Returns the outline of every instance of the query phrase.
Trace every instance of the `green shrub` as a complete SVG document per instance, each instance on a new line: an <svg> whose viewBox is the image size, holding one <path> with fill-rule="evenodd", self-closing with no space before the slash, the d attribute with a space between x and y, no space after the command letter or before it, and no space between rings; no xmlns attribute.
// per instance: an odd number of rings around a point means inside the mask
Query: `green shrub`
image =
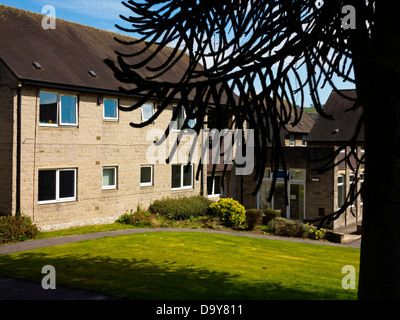
<svg viewBox="0 0 400 320"><path fill-rule="evenodd" d="M152 219L150 212L149 212L138 207L136 211L130 210L130 212L127 211L116 220L117 223L121 223L135 226L152 227L154 226L154 219Z"/></svg>
<svg viewBox="0 0 400 320"><path fill-rule="evenodd" d="M211 204L210 207L212 213L219 216L225 224L236 226L240 226L244 222L246 218L246 214L245 207L238 202L230 198L219 199L217 202Z"/></svg>
<svg viewBox="0 0 400 320"><path fill-rule="evenodd" d="M283 218L276 218L268 223L267 227L267 231L277 236L296 237L302 238L305 234L305 231L302 223L295 221L290 220Z"/></svg>
<svg viewBox="0 0 400 320"><path fill-rule="evenodd" d="M276 210L269 209L265 209L263 213L263 219L262 223L263 225L267 225L268 223L276 218L280 217L281 216L281 212Z"/></svg>
<svg viewBox="0 0 400 320"><path fill-rule="evenodd" d="M250 209L246 210L246 222L250 230L253 230L256 225L260 225L262 222L263 218L263 214L262 210L256 209Z"/></svg>
<svg viewBox="0 0 400 320"><path fill-rule="evenodd" d="M16 216L0 216L0 244L11 243L20 241L24 241L29 239L33 239L40 233L36 225L32 223L31 219L29 217L22 215L18 215Z"/></svg>
<svg viewBox="0 0 400 320"><path fill-rule="evenodd" d="M148 210L154 214L158 214L172 220L184 220L193 217L203 216L209 214L209 207L212 202L208 199L202 196L194 196L190 197L170 198L163 198L163 199L154 201L150 206Z"/></svg>

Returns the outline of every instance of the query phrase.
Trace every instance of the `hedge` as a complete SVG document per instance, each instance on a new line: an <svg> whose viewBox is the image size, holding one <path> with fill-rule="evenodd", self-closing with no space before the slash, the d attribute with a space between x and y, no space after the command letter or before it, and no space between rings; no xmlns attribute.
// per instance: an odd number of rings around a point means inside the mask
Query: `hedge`
<svg viewBox="0 0 400 320"><path fill-rule="evenodd" d="M155 201L149 206L148 211L154 214L158 214L172 220L183 220L188 219L191 217L195 217L207 215L209 212L209 208L212 201L204 197L199 195L199 196L184 197L174 198L164 198L160 200Z"/></svg>

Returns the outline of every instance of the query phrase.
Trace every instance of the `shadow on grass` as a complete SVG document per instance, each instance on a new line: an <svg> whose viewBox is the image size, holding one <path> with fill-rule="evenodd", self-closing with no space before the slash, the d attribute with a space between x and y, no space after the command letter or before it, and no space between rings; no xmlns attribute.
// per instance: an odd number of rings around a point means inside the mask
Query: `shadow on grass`
<svg viewBox="0 0 400 320"><path fill-rule="evenodd" d="M56 270L56 280L57 286L66 286L115 296L127 299L154 300L178 300L217 299L222 300L267 299L348 299L341 291L333 292L332 290L324 292L307 291L305 287L293 288L284 287L280 282L246 280L246 275L233 274L226 272L212 271L192 265L183 265L173 261L156 262L146 259L113 259L105 257L96 257L85 255L65 255L56 257L41 253L27 253L4 256L0 257L0 269L2 275L32 280L40 282L45 275L40 273L44 265L53 265ZM267 276L266 270L260 270L262 272Z"/></svg>

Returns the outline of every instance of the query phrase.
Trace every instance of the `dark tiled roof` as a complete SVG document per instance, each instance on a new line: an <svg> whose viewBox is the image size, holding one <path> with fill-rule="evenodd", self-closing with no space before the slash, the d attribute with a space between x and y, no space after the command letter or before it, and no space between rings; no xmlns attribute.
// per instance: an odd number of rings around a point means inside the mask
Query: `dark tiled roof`
<svg viewBox="0 0 400 320"><path fill-rule="evenodd" d="M286 124L285 129L290 133L302 133L309 134L312 129L314 125L314 120L307 114L303 112L300 122L295 126L294 127L290 124ZM291 123L293 122L295 118L293 114Z"/></svg>
<svg viewBox="0 0 400 320"><path fill-rule="evenodd" d="M128 41L133 38L60 19L56 19L56 29L42 29L42 23L43 15L3 5L0 5L0 57L17 77L18 79L37 82L108 91L118 91L119 86L130 87L115 79L112 70L103 62L106 57L116 61L115 50L125 53L131 53L144 47L142 43L134 48L122 45L115 41L114 37ZM158 80L175 82L180 79L186 69L188 58L184 56L173 68ZM155 64L160 64L165 61L170 52L171 48L164 48L157 56ZM148 71L143 68L140 72L141 76L149 75ZM34 61L42 65L42 69L38 69L33 66ZM92 69L97 76L93 77L89 73Z"/></svg>
<svg viewBox="0 0 400 320"><path fill-rule="evenodd" d="M319 116L316 121L307 139L308 142L313 143L342 143L350 140L353 136L359 119L362 113L362 108L360 108L346 112L349 108L352 108L354 104L354 100L347 99L336 92L332 91L324 107L324 112L329 115L332 115L334 119L330 120ZM352 99L356 99L356 89L351 90L341 90L340 92L344 95ZM358 142L364 142L364 128L362 127L358 138Z"/></svg>

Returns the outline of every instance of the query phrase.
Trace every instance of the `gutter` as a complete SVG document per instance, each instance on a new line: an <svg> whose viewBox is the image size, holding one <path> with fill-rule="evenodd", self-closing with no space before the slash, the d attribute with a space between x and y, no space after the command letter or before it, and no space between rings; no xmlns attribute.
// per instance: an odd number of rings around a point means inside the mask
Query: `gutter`
<svg viewBox="0 0 400 320"><path fill-rule="evenodd" d="M18 84L17 93L17 144L16 167L16 211L15 209L16 215L22 214L21 213L21 159L21 133L22 127L21 122L22 124L21 118L22 110L21 112L22 98L22 84L20 83Z"/></svg>
<svg viewBox="0 0 400 320"><path fill-rule="evenodd" d="M41 81L23 80L22 80L24 85L30 85L50 88L63 90L70 91L80 91L105 95L113 95L131 97L137 98L141 98L144 96L142 95L135 94L137 95L135 95L127 93L123 93L119 91L103 89L99 89L86 87L83 87L71 85L66 85L60 84Z"/></svg>

